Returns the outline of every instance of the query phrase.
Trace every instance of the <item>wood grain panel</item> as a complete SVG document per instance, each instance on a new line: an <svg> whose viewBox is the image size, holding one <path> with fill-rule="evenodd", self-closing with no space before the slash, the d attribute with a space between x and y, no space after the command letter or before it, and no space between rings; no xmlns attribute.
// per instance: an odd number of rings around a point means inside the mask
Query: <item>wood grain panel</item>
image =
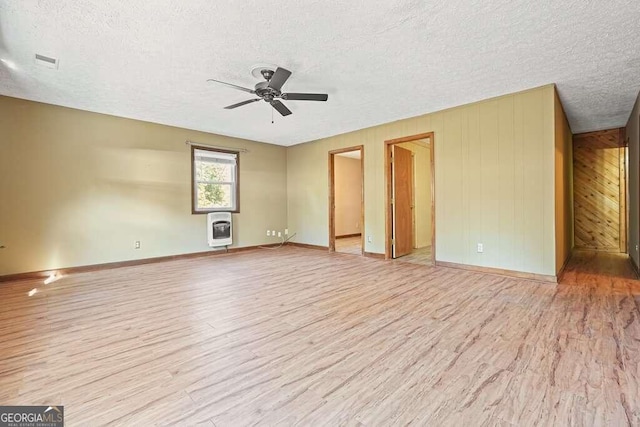
<svg viewBox="0 0 640 427"><path fill-rule="evenodd" d="M574 135L573 141L574 175L574 190L575 244L577 248L617 252L626 252L625 154L624 139L620 129L613 129Z"/></svg>
<svg viewBox="0 0 640 427"><path fill-rule="evenodd" d="M384 426L391 425L468 426L640 425L638 345L640 329L636 300L640 287L625 255L605 253L576 253L567 267L562 284L554 285L442 267L428 268L418 265L291 247L274 250L261 250L70 275L45 287L40 281L12 282L0 286L0 404L64 404L67 426L317 426ZM32 287L39 287L32 297L27 294Z"/></svg>
<svg viewBox="0 0 640 427"><path fill-rule="evenodd" d="M413 207L413 184L412 180L413 174L413 161L411 151L395 145L392 148L393 155L392 160L393 202L393 236L394 240L393 247L393 257L395 258L409 254L413 248L413 215L412 211Z"/></svg>

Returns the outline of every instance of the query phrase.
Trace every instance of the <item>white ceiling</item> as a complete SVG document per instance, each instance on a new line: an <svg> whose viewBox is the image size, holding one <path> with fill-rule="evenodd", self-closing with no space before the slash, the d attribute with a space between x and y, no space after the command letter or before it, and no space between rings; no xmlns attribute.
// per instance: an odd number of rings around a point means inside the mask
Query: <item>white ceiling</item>
<svg viewBox="0 0 640 427"><path fill-rule="evenodd" d="M550 83L556 83L574 133L625 125L640 85L640 7L637 0L491 0L391 0L376 2L369 0L276 1L252 0L225 1L125 0L0 0L0 57L15 64L15 69L0 61L0 94L288 146ZM205 81L209 77L251 87L256 81L249 71L257 63L274 63L294 72L284 91L328 92L329 102L285 102L294 114L284 118L277 115L272 125L270 107L261 101L232 111L223 106L249 99L251 95ZM58 71L35 66L34 53L60 58Z"/></svg>

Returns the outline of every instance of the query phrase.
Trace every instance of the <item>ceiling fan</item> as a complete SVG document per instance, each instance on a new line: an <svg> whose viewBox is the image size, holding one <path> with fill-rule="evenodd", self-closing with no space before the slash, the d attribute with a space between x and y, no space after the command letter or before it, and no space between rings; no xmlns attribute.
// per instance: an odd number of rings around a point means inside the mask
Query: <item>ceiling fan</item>
<svg viewBox="0 0 640 427"><path fill-rule="evenodd" d="M213 79L209 79L206 81L220 83L236 89L256 95L258 98L248 100L224 107L226 109L233 109L262 100L268 103L284 117L293 113L279 100L304 101L327 101L329 95L325 94L301 93L285 93L281 91L282 87L291 75L291 72L283 68L278 67L275 71L268 69L262 69L260 72L265 80L256 84L255 89L251 89Z"/></svg>

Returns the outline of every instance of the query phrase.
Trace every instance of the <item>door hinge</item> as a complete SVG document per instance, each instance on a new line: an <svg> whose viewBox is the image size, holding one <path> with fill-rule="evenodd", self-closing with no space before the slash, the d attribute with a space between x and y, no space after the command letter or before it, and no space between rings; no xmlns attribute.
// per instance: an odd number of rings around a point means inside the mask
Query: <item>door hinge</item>
<svg viewBox="0 0 640 427"><path fill-rule="evenodd" d="M395 240L393 237L391 240L391 245L395 245Z"/></svg>
<svg viewBox="0 0 640 427"><path fill-rule="evenodd" d="M395 202L394 198L391 198L391 204L393 205Z"/></svg>

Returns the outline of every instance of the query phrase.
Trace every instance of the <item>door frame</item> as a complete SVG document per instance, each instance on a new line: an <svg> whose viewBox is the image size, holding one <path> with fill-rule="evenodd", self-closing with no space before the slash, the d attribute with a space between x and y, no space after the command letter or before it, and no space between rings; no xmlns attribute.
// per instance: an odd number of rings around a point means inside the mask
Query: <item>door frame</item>
<svg viewBox="0 0 640 427"><path fill-rule="evenodd" d="M365 255L365 233L364 226L365 222L364 201L364 158L365 154L364 149L364 145L359 145L328 151L328 170L329 192L329 252L335 252L335 243L336 239L335 232L335 155L342 153L353 151L360 151L361 179L362 184L361 189L361 216L360 220L361 242L361 254Z"/></svg>
<svg viewBox="0 0 640 427"><path fill-rule="evenodd" d="M392 250L391 246L392 230L392 208L391 201L392 187L391 164L391 153L393 145L408 142L429 138L430 144L431 190L431 230L432 234L431 243L431 261L434 266L436 262L436 257L435 244L436 240L435 219L435 170L434 149L435 145L434 132L429 132L405 137L388 140L384 141L385 159L384 163L385 167L385 260L392 259Z"/></svg>

